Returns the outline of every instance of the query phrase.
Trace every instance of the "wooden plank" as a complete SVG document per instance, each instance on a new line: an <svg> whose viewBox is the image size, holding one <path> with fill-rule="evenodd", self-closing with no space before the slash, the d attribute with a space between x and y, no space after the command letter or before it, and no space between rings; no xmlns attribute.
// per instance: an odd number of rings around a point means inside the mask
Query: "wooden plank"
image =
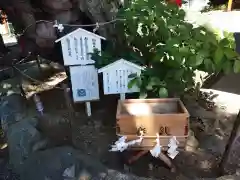
<svg viewBox="0 0 240 180"><path fill-rule="evenodd" d="M150 137L152 138L146 137L144 137L141 144L140 145L136 145L129 147L129 149L138 150L151 150L156 144L156 137ZM167 137L161 137L160 135L160 143L163 149L166 150L168 149L168 145L169 141L172 137L171 136ZM184 148L186 144L187 136L178 137L177 135L176 139L177 139L179 143L178 147L180 148ZM130 141L138 139L139 137L131 135L127 135L127 141Z"/></svg>
<svg viewBox="0 0 240 180"><path fill-rule="evenodd" d="M133 156L129 159L128 158L128 163L131 164L136 161L143 156L149 152L148 150L143 150L139 152Z"/></svg>
<svg viewBox="0 0 240 180"><path fill-rule="evenodd" d="M142 100L144 99L134 100L129 100L119 101L117 111L117 121L116 123L119 128L119 134L126 135L135 135L139 128L144 128L146 132L145 131L145 135L150 136L156 136L156 133L159 133L161 135L165 135L160 131L165 130L166 135L177 136L182 136L186 135L186 129L189 125L189 115L186 109L179 99L172 99L150 99ZM146 111L146 113L143 112Z"/></svg>
<svg viewBox="0 0 240 180"><path fill-rule="evenodd" d="M185 116L177 115L164 115L166 116L157 117L153 116L139 117L132 118L132 117L127 118L125 117L118 120L117 119L117 124L120 129L120 134L136 134L139 128L145 128L146 131L145 134L151 136L151 135L155 137L156 133L161 133L159 134L164 135L160 132L162 127L163 129L167 128L169 133L169 135L176 136L183 136L185 133L185 126L188 125L188 120Z"/></svg>
<svg viewBox="0 0 240 180"><path fill-rule="evenodd" d="M123 112L124 106L125 106L133 104L146 104L153 105L160 104L158 105L164 104L164 106L172 106L174 104L178 104L180 109L177 113L178 114L186 114L189 118L189 114L187 110L179 98L161 98L157 99L127 99L123 101L119 101L118 104L118 108L119 110L117 112L117 119L121 116L123 116L122 110ZM168 108L172 108L170 107L165 107ZM128 114L128 116L130 115L132 114ZM163 113L166 114L168 113ZM159 115L161 115L160 113Z"/></svg>

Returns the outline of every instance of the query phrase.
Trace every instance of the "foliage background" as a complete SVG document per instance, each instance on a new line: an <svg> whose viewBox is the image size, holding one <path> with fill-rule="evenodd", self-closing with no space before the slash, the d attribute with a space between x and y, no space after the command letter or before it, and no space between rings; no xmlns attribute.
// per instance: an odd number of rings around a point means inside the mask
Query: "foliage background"
<svg viewBox="0 0 240 180"><path fill-rule="evenodd" d="M96 58L98 63L97 66L103 66L108 64L121 57L145 67L145 69L139 77L132 75L128 78L132 78L129 84L129 87L136 85L140 87L140 98L153 97L157 97L180 96L185 92L196 87L194 81L195 71L198 70L210 73L215 73L222 72L226 73L233 72L237 73L240 69L240 63L238 55L235 51L235 42L232 34L224 32L223 34L217 32L212 29L205 27L192 25L184 20L185 14L184 10L180 9L175 4L167 4L163 1L151 0L132 0L131 2L125 3L125 7L119 11L118 18L125 20L118 23L116 28L117 34L121 37L122 41L117 47L122 47L117 49L111 49L111 45L103 52L101 56L95 54L94 58Z"/></svg>

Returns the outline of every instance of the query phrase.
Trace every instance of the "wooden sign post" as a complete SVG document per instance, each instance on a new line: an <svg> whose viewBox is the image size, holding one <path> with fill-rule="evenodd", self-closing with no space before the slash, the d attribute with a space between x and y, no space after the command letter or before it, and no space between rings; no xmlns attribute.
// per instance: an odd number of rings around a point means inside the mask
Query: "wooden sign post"
<svg viewBox="0 0 240 180"><path fill-rule="evenodd" d="M66 35L55 41L56 42L61 42L62 48L63 57L65 66L69 66L71 78L73 102L86 102L86 111L88 116L91 116L91 106L90 101L97 100L99 99L99 95L98 74L96 69L94 66L95 61L91 57L90 53L93 53L95 49L101 52L101 39L105 39L105 38L91 32L85 30L80 28Z"/></svg>
<svg viewBox="0 0 240 180"><path fill-rule="evenodd" d="M139 92L139 88L135 86L130 89L128 87L128 83L132 79L128 76L135 73L140 76L141 71L144 68L140 66L130 62L123 59L120 59L115 62L104 67L98 70L98 73L103 73L104 95L105 94L120 94L120 99L123 100L125 99L125 94L128 93Z"/></svg>
<svg viewBox="0 0 240 180"><path fill-rule="evenodd" d="M73 101L76 102L86 102L86 111L88 116L91 116L91 106L89 101L98 100L99 98L99 93L98 74L96 68L95 69L94 65L88 65L86 66L70 66L70 76L72 85Z"/></svg>
<svg viewBox="0 0 240 180"><path fill-rule="evenodd" d="M57 42L61 42L62 50L63 57L65 66L78 65L82 65L93 64L96 62L95 61L91 59L91 57L90 53L93 53L95 48L96 49L101 52L101 39L105 40L105 38L98 35L85 30L81 28L78 28L78 29L62 37L55 41L57 44Z"/></svg>

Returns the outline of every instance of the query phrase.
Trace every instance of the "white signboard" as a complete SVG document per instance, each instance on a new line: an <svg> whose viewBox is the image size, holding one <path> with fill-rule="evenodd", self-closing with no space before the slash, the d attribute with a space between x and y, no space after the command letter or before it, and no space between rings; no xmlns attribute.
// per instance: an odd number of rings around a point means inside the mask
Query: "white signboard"
<svg viewBox="0 0 240 180"><path fill-rule="evenodd" d="M78 29L68 34L57 40L55 41L57 42L61 41L62 50L64 62L64 65L68 66L73 65L84 65L91 64L95 63L95 61L91 59L91 54L89 53L93 53L95 48L96 49L101 52L101 39L106 39L104 38L81 28Z"/></svg>
<svg viewBox="0 0 240 180"><path fill-rule="evenodd" d="M87 101L98 100L99 98L99 93L98 74L96 68L95 69L94 65L88 65L86 66L70 66L70 72L72 88L73 98L74 102L80 102Z"/></svg>
<svg viewBox="0 0 240 180"><path fill-rule="evenodd" d="M133 86L130 90L128 87L128 84L131 79L129 77L130 74L137 73L139 76L143 68L142 67L122 59L119 60L107 66L102 68L97 72L102 73L103 73L104 93L105 94L123 94L128 93L139 92L139 88L137 86Z"/></svg>

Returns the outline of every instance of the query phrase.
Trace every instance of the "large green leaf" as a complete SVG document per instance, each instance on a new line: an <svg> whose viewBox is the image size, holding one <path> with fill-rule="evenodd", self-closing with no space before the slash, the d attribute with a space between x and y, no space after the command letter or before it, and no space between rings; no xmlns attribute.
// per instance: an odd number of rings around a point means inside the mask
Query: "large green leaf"
<svg viewBox="0 0 240 180"><path fill-rule="evenodd" d="M234 50L230 48L224 48L224 53L228 59L231 59L237 56L237 52Z"/></svg>
<svg viewBox="0 0 240 180"><path fill-rule="evenodd" d="M233 69L231 61L227 60L228 61L224 62L223 67L222 66L224 73L226 73L227 74L233 71Z"/></svg>
<svg viewBox="0 0 240 180"><path fill-rule="evenodd" d="M196 61L195 66L198 66L202 64L204 59L204 55L200 53L198 53L196 57Z"/></svg>
<svg viewBox="0 0 240 180"><path fill-rule="evenodd" d="M132 79L131 79L128 84L128 88L131 89L133 86L138 85L137 81L138 83L138 78L136 77Z"/></svg>
<svg viewBox="0 0 240 180"><path fill-rule="evenodd" d="M215 52L214 56L214 60L217 66L218 65L220 64L222 60L224 55L223 50L219 47L218 47Z"/></svg>
<svg viewBox="0 0 240 180"><path fill-rule="evenodd" d="M211 72L215 71L214 65L211 59L206 58L205 60L204 58L204 62L205 68L207 72Z"/></svg>
<svg viewBox="0 0 240 180"><path fill-rule="evenodd" d="M230 43L228 39L226 38L224 38L220 40L219 45L222 47L228 47Z"/></svg>
<svg viewBox="0 0 240 180"><path fill-rule="evenodd" d="M178 14L180 19L184 18L185 16L185 11L182 9L180 9Z"/></svg>
<svg viewBox="0 0 240 180"><path fill-rule="evenodd" d="M179 52L185 54L189 53L189 48L186 46L181 47L179 48Z"/></svg>
<svg viewBox="0 0 240 180"><path fill-rule="evenodd" d="M151 77L148 84L146 88L148 90L152 90L154 86L158 86L161 85L161 80L159 78L155 77Z"/></svg>
<svg viewBox="0 0 240 180"><path fill-rule="evenodd" d="M182 77L184 73L184 69L182 68L183 69L179 69L174 72L174 75L175 79L179 79L182 78Z"/></svg>
<svg viewBox="0 0 240 180"><path fill-rule="evenodd" d="M163 59L164 55L161 54L157 52L153 58L153 61L161 62Z"/></svg>
<svg viewBox="0 0 240 180"><path fill-rule="evenodd" d="M189 64L189 66L194 67L194 68L202 64L202 63L204 59L202 55L200 54L195 55L197 56L194 55L190 56L187 60L187 64Z"/></svg>
<svg viewBox="0 0 240 180"><path fill-rule="evenodd" d="M239 60L235 60L234 65L234 71L235 73L239 73L240 71L240 61Z"/></svg>
<svg viewBox="0 0 240 180"><path fill-rule="evenodd" d="M170 48L171 51L171 49L174 45L178 45L179 43L179 42L176 38L172 38L168 40L167 40L166 44L167 48Z"/></svg>
<svg viewBox="0 0 240 180"><path fill-rule="evenodd" d="M163 98L168 97L168 90L165 88L163 87L159 89L159 97Z"/></svg>

